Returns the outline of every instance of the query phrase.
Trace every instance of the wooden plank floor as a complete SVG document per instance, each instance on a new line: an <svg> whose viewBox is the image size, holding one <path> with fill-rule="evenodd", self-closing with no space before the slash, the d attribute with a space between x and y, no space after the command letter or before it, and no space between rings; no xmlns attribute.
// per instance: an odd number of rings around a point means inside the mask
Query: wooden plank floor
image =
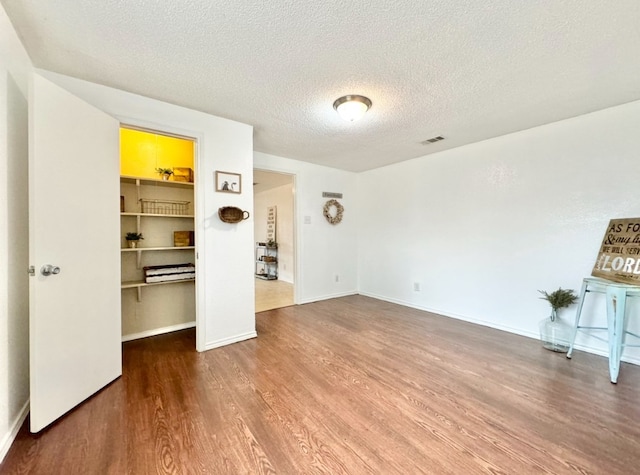
<svg viewBox="0 0 640 475"><path fill-rule="evenodd" d="M537 341L360 296L354 296L260 313L257 318L259 338L199 354L195 352L194 332L189 330L124 344L124 376L40 434L33 437L24 426L0 469L0 473L57 474L327 473L432 474L634 474L640 470L640 367L623 363L617 386L609 383L607 359L577 351L572 360L543 349Z"/></svg>
<svg viewBox="0 0 640 475"><path fill-rule="evenodd" d="M294 285L279 279L275 280L264 280L257 278L255 280L255 312L257 313L278 308L294 305Z"/></svg>

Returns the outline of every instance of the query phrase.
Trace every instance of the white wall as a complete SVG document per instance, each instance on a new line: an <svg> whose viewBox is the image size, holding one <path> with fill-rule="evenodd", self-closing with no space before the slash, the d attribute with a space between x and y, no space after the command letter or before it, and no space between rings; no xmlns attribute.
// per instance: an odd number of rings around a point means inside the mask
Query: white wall
<svg viewBox="0 0 640 475"><path fill-rule="evenodd" d="M267 207L276 206L276 241L278 245L278 279L290 283L294 283L294 227L293 184L288 184L254 194L254 237L257 242L265 242L267 233Z"/></svg>
<svg viewBox="0 0 640 475"><path fill-rule="evenodd" d="M199 160L196 166L196 235L199 257L197 261L197 291L202 305L199 309L200 326L205 332L198 332L198 346L201 351L256 336L253 269L254 253L252 219L235 224L224 223L217 217L218 207L235 206L245 210L253 209L253 190L246 186L241 195L214 192L214 175L216 170L240 173L245 183L251 183L253 176L252 127L247 125L103 86L40 70L42 75L99 108L116 117L125 123L196 137Z"/></svg>
<svg viewBox="0 0 640 475"><path fill-rule="evenodd" d="M539 298L537 289L554 290L560 286L579 290L583 278L589 276L609 219L640 216L638 181L640 174L640 101L359 174L359 291L364 294L538 338L537 322L549 314L547 303ZM591 338L579 337L577 343L603 355L607 346ZM593 306L586 307L587 321L604 323L604 307L598 314ZM640 350L629 348L624 352L627 360L640 363ZM567 321L573 321L574 307L562 314ZM630 325L639 333L640 318ZM422 286L420 293L413 290L415 281Z"/></svg>
<svg viewBox="0 0 640 475"><path fill-rule="evenodd" d="M294 194L295 198L296 256L296 303L304 303L357 293L357 249L356 174L281 157L254 152L254 167L260 169L296 175ZM322 197L322 191L341 192L345 197L340 201L345 208L343 221L337 225L332 225L327 222L322 214L323 206L327 199ZM305 225L305 217L309 217L309 223ZM337 274L339 281L334 282Z"/></svg>
<svg viewBox="0 0 640 475"><path fill-rule="evenodd" d="M6 454L28 411L29 389L28 304L28 222L27 206L28 202L27 183L28 132L27 111L27 76L31 68L30 61L3 9L0 5L0 463Z"/></svg>

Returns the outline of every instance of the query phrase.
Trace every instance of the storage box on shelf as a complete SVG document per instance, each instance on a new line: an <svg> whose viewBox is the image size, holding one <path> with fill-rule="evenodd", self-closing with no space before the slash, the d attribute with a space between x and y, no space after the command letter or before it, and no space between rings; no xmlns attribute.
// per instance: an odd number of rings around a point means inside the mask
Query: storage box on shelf
<svg viewBox="0 0 640 475"><path fill-rule="evenodd" d="M194 246L195 240L194 235L194 231L174 231L174 247L185 247Z"/></svg>
<svg viewBox="0 0 640 475"><path fill-rule="evenodd" d="M173 176L175 181L182 182L189 182L193 183L194 180L193 171L191 168L179 167L173 167Z"/></svg>

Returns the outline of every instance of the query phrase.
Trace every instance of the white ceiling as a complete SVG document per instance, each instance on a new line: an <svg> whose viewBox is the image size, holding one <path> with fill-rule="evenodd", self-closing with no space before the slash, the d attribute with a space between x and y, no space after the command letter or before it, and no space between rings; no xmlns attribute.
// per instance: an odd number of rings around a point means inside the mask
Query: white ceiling
<svg viewBox="0 0 640 475"><path fill-rule="evenodd" d="M353 171L365 170L640 99L640 0L549 0L527 1L499 0L327 0L235 0L0 0L17 30L35 66L254 125L254 150ZM345 123L332 109L333 100L344 94L363 94L373 100L373 107L361 122ZM419 142L441 134L445 140L426 147Z"/></svg>

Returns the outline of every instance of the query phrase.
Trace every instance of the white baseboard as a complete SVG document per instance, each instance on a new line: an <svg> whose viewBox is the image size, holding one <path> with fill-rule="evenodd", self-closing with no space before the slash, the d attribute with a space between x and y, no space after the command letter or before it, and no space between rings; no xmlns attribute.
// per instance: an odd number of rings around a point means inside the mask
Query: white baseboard
<svg viewBox="0 0 640 475"><path fill-rule="evenodd" d="M340 293L330 294L322 296L318 296L311 298L299 300L298 304L306 304L315 302L320 301L349 296L359 294L356 290L349 291ZM376 296L372 298L377 298Z"/></svg>
<svg viewBox="0 0 640 475"><path fill-rule="evenodd" d="M190 328L194 328L196 325L195 321L154 329L138 333L126 335L122 336L122 342L125 342L149 337L154 336Z"/></svg>
<svg viewBox="0 0 640 475"><path fill-rule="evenodd" d="M370 293L360 292L361 295L381 300L416 309L459 320L492 328L503 331L538 340L540 339L540 335L536 332L530 332L518 328L500 325L492 322L478 319L445 311L440 309L436 309L418 305L397 299L385 297ZM576 344L575 349L602 356L608 358L608 352L602 349L584 345ZM620 360L636 365L640 365L640 358L624 356Z"/></svg>
<svg viewBox="0 0 640 475"><path fill-rule="evenodd" d="M222 339L211 342L207 342L204 349L205 351L235 343L257 337L257 332L255 331L245 333Z"/></svg>
<svg viewBox="0 0 640 475"><path fill-rule="evenodd" d="M30 401L27 400L16 418L11 426L9 431L2 439L0 446L0 464L3 461L15 439L17 434L25 420L29 412L30 405Z"/></svg>

